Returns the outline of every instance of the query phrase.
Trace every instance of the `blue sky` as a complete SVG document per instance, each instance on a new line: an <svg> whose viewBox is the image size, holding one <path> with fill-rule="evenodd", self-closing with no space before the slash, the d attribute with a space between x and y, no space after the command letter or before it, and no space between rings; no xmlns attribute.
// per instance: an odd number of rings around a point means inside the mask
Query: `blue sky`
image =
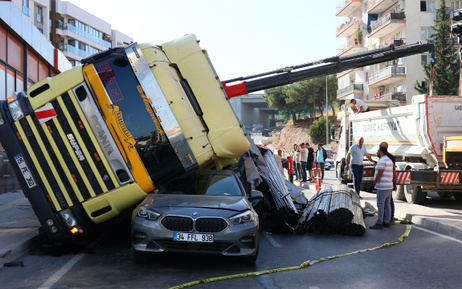
<svg viewBox="0 0 462 289"><path fill-rule="evenodd" d="M111 24L113 28L133 37L135 41L161 44L189 33L196 34L202 48L206 49L221 80L250 75L333 56L336 54L336 49L346 42L346 38L335 38L336 28L347 18L335 16L336 7L341 0L316 1L312 0L233 0L229 1L211 0L131 0L69 0L74 4Z"/></svg>

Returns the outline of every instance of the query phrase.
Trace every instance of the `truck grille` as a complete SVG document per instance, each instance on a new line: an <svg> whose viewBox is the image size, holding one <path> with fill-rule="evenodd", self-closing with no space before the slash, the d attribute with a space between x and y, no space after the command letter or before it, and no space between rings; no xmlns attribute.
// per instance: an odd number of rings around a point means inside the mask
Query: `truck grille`
<svg viewBox="0 0 462 289"><path fill-rule="evenodd" d="M81 118L79 113L81 109L77 102L73 102L69 94L65 93L51 102L56 113L56 117L49 119L42 125L35 114L26 117L19 121L19 127L24 132L20 134L33 161L33 165L42 186L53 201L56 210L64 209L115 188L118 184L112 181L109 172L110 168L104 165L101 159L105 156L99 154L96 148L98 144L91 131L87 130L87 121Z"/></svg>
<svg viewBox="0 0 462 289"><path fill-rule="evenodd" d="M166 216L161 222L164 227L169 230L173 231L177 231L190 232L194 227L196 231L200 233L205 233L220 232L224 230L227 226L226 221L220 218L200 218L194 221L191 217L186 217Z"/></svg>

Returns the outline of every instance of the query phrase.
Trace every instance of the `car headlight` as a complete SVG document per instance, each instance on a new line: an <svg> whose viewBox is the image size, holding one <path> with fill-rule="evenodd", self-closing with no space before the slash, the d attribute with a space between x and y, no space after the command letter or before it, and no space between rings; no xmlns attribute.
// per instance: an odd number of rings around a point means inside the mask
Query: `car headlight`
<svg viewBox="0 0 462 289"><path fill-rule="evenodd" d="M155 211L150 209L143 205L137 209L137 216L143 218L150 220L157 220L161 215L161 214Z"/></svg>
<svg viewBox="0 0 462 289"><path fill-rule="evenodd" d="M254 215L255 214L251 211L250 210L243 212L229 218L230 221L234 224L242 224L248 222L253 222L255 218Z"/></svg>
<svg viewBox="0 0 462 289"><path fill-rule="evenodd" d="M13 121L17 121L23 118L24 117L24 113L19 102L20 101L15 100L13 101L8 103L9 108L13 119L15 120Z"/></svg>

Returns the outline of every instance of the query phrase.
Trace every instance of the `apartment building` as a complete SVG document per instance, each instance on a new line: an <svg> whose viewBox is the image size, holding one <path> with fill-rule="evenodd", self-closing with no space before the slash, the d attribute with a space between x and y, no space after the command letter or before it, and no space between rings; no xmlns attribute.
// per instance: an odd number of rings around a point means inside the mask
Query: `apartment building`
<svg viewBox="0 0 462 289"><path fill-rule="evenodd" d="M80 60L94 54L112 47L123 45L123 42L132 42L133 39L117 30L112 30L110 23L106 22L69 2L56 0L51 0L50 14L52 18L51 26L56 29L51 29L51 33L50 38L55 47L59 48L74 66L80 64Z"/></svg>
<svg viewBox="0 0 462 289"><path fill-rule="evenodd" d="M30 6L26 6L22 7L22 2L19 7L12 1L0 1L0 99L3 100L13 95L14 92L25 90L34 83L46 77L55 75L72 67L70 63L59 50L53 47L49 41L43 34L46 28L45 25L38 28L35 24L35 20L45 21L35 15L31 16Z"/></svg>
<svg viewBox="0 0 462 289"><path fill-rule="evenodd" d="M387 46L393 44L397 46L421 41L425 42L433 32L432 28L435 24L436 14L442 0L423 1L413 0L343 0L337 5L336 16L347 18L338 28L336 36L346 39L346 43L337 49L337 55L341 56ZM342 100L353 98L369 100L379 99L384 100L399 100L402 104L409 103L413 95L418 94L414 87L416 82L422 83L425 79L423 65L429 62L430 55L428 54L416 55L365 67L342 72L337 75L338 83L337 99ZM462 1L446 1L446 6L453 9L462 8Z"/></svg>

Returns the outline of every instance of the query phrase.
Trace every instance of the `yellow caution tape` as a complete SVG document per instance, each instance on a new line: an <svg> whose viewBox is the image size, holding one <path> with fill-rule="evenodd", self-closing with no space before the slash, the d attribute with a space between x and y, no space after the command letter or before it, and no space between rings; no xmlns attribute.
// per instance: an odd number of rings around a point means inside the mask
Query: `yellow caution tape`
<svg viewBox="0 0 462 289"><path fill-rule="evenodd" d="M226 280L235 279L253 276L257 276L274 273L295 270L301 269L315 264L334 259L360 253L376 250L396 245L403 242L409 235L411 231L411 225L407 224L405 232L399 237L397 241L385 243L381 245L376 247L359 250L347 253L334 256L327 257L312 261L308 260L297 266L288 267L272 269L254 272L236 274L212 278L203 279L194 281L180 285L169 288L171 289L177 289L190 287L201 284L214 282ZM365 210L372 211L376 212L376 210L365 209ZM404 218L397 217L404 220L409 221Z"/></svg>

